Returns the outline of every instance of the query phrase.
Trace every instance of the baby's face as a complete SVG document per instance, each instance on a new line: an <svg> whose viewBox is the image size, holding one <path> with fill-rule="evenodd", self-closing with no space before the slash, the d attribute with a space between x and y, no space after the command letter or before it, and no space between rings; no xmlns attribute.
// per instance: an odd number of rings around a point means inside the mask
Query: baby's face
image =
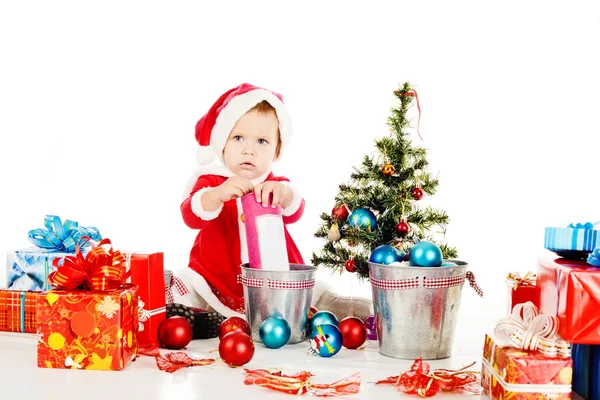
<svg viewBox="0 0 600 400"><path fill-rule="evenodd" d="M240 118L233 128L227 140L223 155L226 166L236 175L244 177L251 180L260 177L268 171L275 156L279 138L279 123L275 113L260 113L256 111L250 111Z"/></svg>

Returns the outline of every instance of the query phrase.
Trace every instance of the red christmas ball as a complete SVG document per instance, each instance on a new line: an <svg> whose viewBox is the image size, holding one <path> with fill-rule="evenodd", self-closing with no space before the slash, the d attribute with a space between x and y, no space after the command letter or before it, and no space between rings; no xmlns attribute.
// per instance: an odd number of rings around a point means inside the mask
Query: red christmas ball
<svg viewBox="0 0 600 400"><path fill-rule="evenodd" d="M251 330L249 325L246 320L242 319L243 318L233 316L226 319L219 325L218 336L220 340L227 334L233 331L237 330L241 331L250 336L251 334Z"/></svg>
<svg viewBox="0 0 600 400"><path fill-rule="evenodd" d="M313 315L319 311L315 306L310 306L308 314L308 318L310 321L310 319Z"/></svg>
<svg viewBox="0 0 600 400"><path fill-rule="evenodd" d="M184 317L176 316L164 320L159 327L159 332L158 332L160 341L165 348L177 350L182 349L188 345L192 339L193 333L193 329L189 322Z"/></svg>
<svg viewBox="0 0 600 400"><path fill-rule="evenodd" d="M349 212L348 207L342 204L342 205L334 207L332 210L332 216L335 220L342 221L343 221L349 216Z"/></svg>
<svg viewBox="0 0 600 400"><path fill-rule="evenodd" d="M401 235L404 236L408 233L410 229L408 225L405 220L401 220L396 227L397 232Z"/></svg>
<svg viewBox="0 0 600 400"><path fill-rule="evenodd" d="M247 363L252 359L255 350L253 341L249 335L239 330L235 330L226 334L221 340L218 348L221 359L227 364L233 367L238 367Z"/></svg>
<svg viewBox="0 0 600 400"><path fill-rule="evenodd" d="M423 192L421 188L417 187L412 190L412 195L415 200L421 200L423 196Z"/></svg>
<svg viewBox="0 0 600 400"><path fill-rule="evenodd" d="M349 272L355 272L356 270L356 265L355 261L350 259L351 260L347 260L344 265L346 270Z"/></svg>
<svg viewBox="0 0 600 400"><path fill-rule="evenodd" d="M365 323L357 317L347 317L340 321L338 327L343 337L343 346L349 349L355 349L361 346L366 341L368 332Z"/></svg>

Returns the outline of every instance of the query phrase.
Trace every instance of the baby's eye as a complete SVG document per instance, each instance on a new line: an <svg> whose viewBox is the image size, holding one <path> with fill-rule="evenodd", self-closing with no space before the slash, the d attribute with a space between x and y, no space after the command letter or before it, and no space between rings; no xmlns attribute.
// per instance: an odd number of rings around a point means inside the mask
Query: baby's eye
<svg viewBox="0 0 600 400"><path fill-rule="evenodd" d="M235 141L239 142L243 141L243 138L239 135L237 135L232 138Z"/></svg>
<svg viewBox="0 0 600 400"><path fill-rule="evenodd" d="M264 139L259 139L259 144L264 145L268 144L268 141Z"/></svg>

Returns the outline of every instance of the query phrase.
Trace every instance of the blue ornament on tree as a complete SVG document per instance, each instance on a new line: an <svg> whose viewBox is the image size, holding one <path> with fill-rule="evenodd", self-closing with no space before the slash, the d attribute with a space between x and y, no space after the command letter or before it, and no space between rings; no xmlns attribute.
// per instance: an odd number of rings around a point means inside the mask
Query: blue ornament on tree
<svg viewBox="0 0 600 400"><path fill-rule="evenodd" d="M260 341L268 348L276 349L284 346L289 341L291 334L291 329L288 323L285 319L271 316L265 319L261 324L259 331Z"/></svg>
<svg viewBox="0 0 600 400"><path fill-rule="evenodd" d="M430 267L437 267L441 266L443 259L442 252L440 248L434 243L426 241L421 241L411 248L409 256L409 263L411 266Z"/></svg>
<svg viewBox="0 0 600 400"><path fill-rule="evenodd" d="M370 256L369 261L373 263L389 265L395 262L399 262L403 261L404 257L404 253L392 246L386 245L381 245L374 249Z"/></svg>
<svg viewBox="0 0 600 400"><path fill-rule="evenodd" d="M310 337L311 348L313 352L323 357L330 357L338 353L343 344L343 336L339 329L336 325L328 324L324 324L322 325L317 325Z"/></svg>
<svg viewBox="0 0 600 400"><path fill-rule="evenodd" d="M309 333L312 335L317 326L325 324L331 324L337 326L338 324L338 320L336 316L332 313L328 311L317 311L310 319L309 322Z"/></svg>
<svg viewBox="0 0 600 400"><path fill-rule="evenodd" d="M377 227L377 223L376 218L372 211L364 208L358 208L352 212L348 219L348 224L352 227L360 228L370 232L374 231Z"/></svg>

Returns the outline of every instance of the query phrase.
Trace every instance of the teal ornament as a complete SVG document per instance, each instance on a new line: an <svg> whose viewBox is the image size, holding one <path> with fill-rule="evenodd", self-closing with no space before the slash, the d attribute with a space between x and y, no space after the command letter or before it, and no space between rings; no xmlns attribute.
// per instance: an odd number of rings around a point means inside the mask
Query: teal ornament
<svg viewBox="0 0 600 400"><path fill-rule="evenodd" d="M442 252L440 248L434 243L426 241L421 241L414 246L410 251L409 258L409 263L411 266L430 267L437 267L441 266L443 259Z"/></svg>
<svg viewBox="0 0 600 400"><path fill-rule="evenodd" d="M336 316L332 313L324 310L316 312L310 319L309 322L309 333L312 334L316 328L316 327L320 325L329 324L337 326L339 322Z"/></svg>
<svg viewBox="0 0 600 400"><path fill-rule="evenodd" d="M365 208L358 208L352 212L348 219L349 226L363 229L369 232L371 232L375 230L377 226L376 218L372 211Z"/></svg>
<svg viewBox="0 0 600 400"><path fill-rule="evenodd" d="M386 245L381 245L373 250L370 256L369 261L373 263L388 265L397 262L403 261L405 254L396 248L392 246Z"/></svg>
<svg viewBox="0 0 600 400"><path fill-rule="evenodd" d="M343 336L339 329L336 325L328 324L323 324L315 327L315 329L310 338L311 349L313 353L317 354L322 357L330 357L338 353L342 347L343 343Z"/></svg>
<svg viewBox="0 0 600 400"><path fill-rule="evenodd" d="M443 262L441 265L441 267L452 267L457 266L457 264L452 262Z"/></svg>
<svg viewBox="0 0 600 400"><path fill-rule="evenodd" d="M261 324L259 330L260 341L268 348L275 349L282 347L289 341L291 334L291 329L287 321L282 318L272 316L265 319Z"/></svg>

